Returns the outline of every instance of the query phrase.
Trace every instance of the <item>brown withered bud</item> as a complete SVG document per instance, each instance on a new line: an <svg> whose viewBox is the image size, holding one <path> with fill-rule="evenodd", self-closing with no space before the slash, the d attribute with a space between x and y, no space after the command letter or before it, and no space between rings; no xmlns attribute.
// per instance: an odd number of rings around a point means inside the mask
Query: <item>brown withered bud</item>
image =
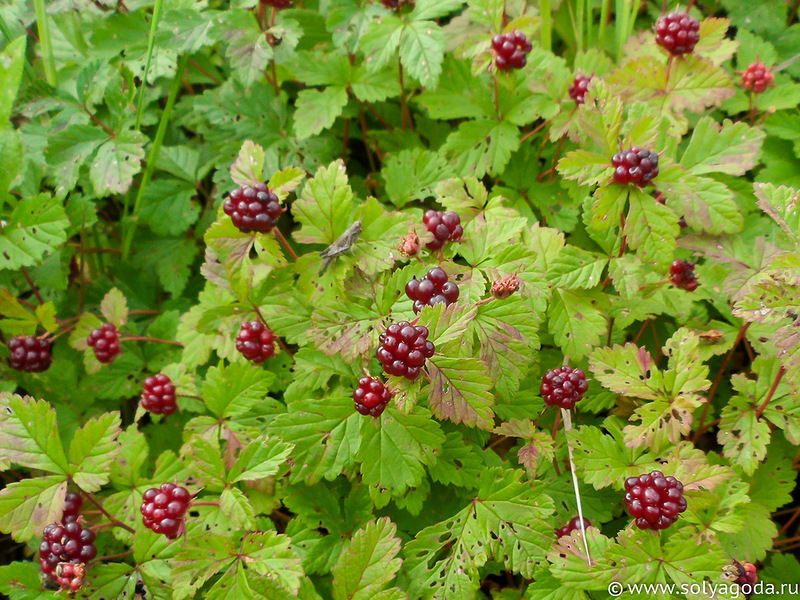
<svg viewBox="0 0 800 600"><path fill-rule="evenodd" d="M492 296L497 299L504 299L509 297L519 290L520 284L516 274L510 276L493 282L491 289Z"/></svg>
<svg viewBox="0 0 800 600"><path fill-rule="evenodd" d="M398 247L398 249L403 256L409 257L413 257L418 255L421 248L421 242L419 236L414 230L410 230L407 236L404 237Z"/></svg>

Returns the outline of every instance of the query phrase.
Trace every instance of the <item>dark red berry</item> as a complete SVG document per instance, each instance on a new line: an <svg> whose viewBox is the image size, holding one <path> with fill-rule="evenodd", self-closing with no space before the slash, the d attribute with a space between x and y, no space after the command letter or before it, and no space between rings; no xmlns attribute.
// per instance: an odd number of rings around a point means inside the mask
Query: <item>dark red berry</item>
<svg viewBox="0 0 800 600"><path fill-rule="evenodd" d="M84 563L68 563L60 562L57 566L52 576L57 582L62 589L72 592L76 591L82 587L86 573L86 568Z"/></svg>
<svg viewBox="0 0 800 600"><path fill-rule="evenodd" d="M65 506L62 515L62 522L66 523L68 522L77 520L78 515L83 502L83 498L80 494L73 492L68 492L65 497Z"/></svg>
<svg viewBox="0 0 800 600"><path fill-rule="evenodd" d="M566 409L572 409L577 402L581 400L588 387L585 373L581 369L564 366L549 371L544 375L540 388L541 394L547 405L554 405Z"/></svg>
<svg viewBox="0 0 800 600"><path fill-rule="evenodd" d="M670 280L675 286L690 292L696 290L699 284L694 270L696 265L690 261L680 260L675 260L670 267Z"/></svg>
<svg viewBox="0 0 800 600"><path fill-rule="evenodd" d="M556 536L560 538L561 537L569 534L574 530L580 530L580 519L578 516L574 516L568 523L561 527L555 529ZM584 530L591 526L591 523L588 519L584 518L583 519Z"/></svg>
<svg viewBox="0 0 800 600"><path fill-rule="evenodd" d="M236 338L236 349L247 359L258 364L274 356L274 345L275 335L269 328L259 321L252 321L243 323Z"/></svg>
<svg viewBox="0 0 800 600"><path fill-rule="evenodd" d="M751 586L756 584L758 581L757 570L756 566L750 563L739 563L735 563L737 571L737 577L736 582L741 586L747 584Z"/></svg>
<svg viewBox="0 0 800 600"><path fill-rule="evenodd" d="M756 94L763 93L766 89L774 84L774 75L771 70L767 68L765 64L757 61L753 63L743 72L741 82L744 88Z"/></svg>
<svg viewBox="0 0 800 600"><path fill-rule="evenodd" d="M281 9L286 8L291 5L291 0L260 0L261 3L266 5L276 7L274 8Z"/></svg>
<svg viewBox="0 0 800 600"><path fill-rule="evenodd" d="M427 340L428 330L425 326L415 326L406 321L402 321L389 326L379 339L381 344L375 353L386 373L390 375L403 376L411 380L415 379L420 373L426 359L432 357L435 351L435 347L433 343Z"/></svg>
<svg viewBox="0 0 800 600"><path fill-rule="evenodd" d="M185 530L184 515L188 509L191 498L191 494L184 488L171 483L164 483L158 488L151 488L145 491L140 509L143 516L143 524L156 533L164 534L168 539L175 539Z"/></svg>
<svg viewBox="0 0 800 600"><path fill-rule="evenodd" d="M425 213L423 220L428 230L434 235L434 239L426 244L426 247L431 250L438 250L448 241L455 241L460 240L463 233L463 229L460 223L460 218L457 213L451 211L446 213L430 210Z"/></svg>
<svg viewBox="0 0 800 600"><path fill-rule="evenodd" d="M175 392L175 387L171 382L169 377L163 374L159 374L155 376L146 378L143 384L143 392L141 400L141 404L142 408L156 414L170 415L175 412L177 406Z"/></svg>
<svg viewBox="0 0 800 600"><path fill-rule="evenodd" d="M586 76L579 72L575 78L572 85L568 89L569 96L579 105L584 104L585 102L585 97L589 84L592 80L592 76Z"/></svg>
<svg viewBox="0 0 800 600"><path fill-rule="evenodd" d="M655 26L656 36L656 43L664 48L675 56L691 53L700 39L699 32L699 21L685 12L675 11L666 15L661 16L656 22Z"/></svg>
<svg viewBox="0 0 800 600"><path fill-rule="evenodd" d="M637 526L643 529L665 529L675 522L679 514L686 510L687 504L683 494L683 486L674 476L665 477L661 471L652 471L651 473L629 478L625 482L625 503Z"/></svg>
<svg viewBox="0 0 800 600"><path fill-rule="evenodd" d="M113 323L104 323L101 327L92 331L87 339L88 345L93 348L94 353L98 361L102 363L111 363L121 352L121 346L119 333Z"/></svg>
<svg viewBox="0 0 800 600"><path fill-rule="evenodd" d="M459 287L453 282L448 281L448 276L442 268L434 267L420 280L414 278L406 284L405 289L407 296L414 301L413 308L414 312L418 313L426 306L432 306L442 303L449 305L456 301L459 296Z"/></svg>
<svg viewBox="0 0 800 600"><path fill-rule="evenodd" d="M50 352L50 342L44 339L27 336L15 336L8 343L8 347L10 351L10 356L9 361L12 368L26 372L43 372L47 370L51 364L52 360Z"/></svg>
<svg viewBox="0 0 800 600"><path fill-rule="evenodd" d="M364 377L359 380L359 386L354 390L353 395L356 411L363 415L369 415L375 417L379 416L385 409L392 397L390 390L376 377Z"/></svg>
<svg viewBox="0 0 800 600"><path fill-rule="evenodd" d="M39 547L40 555L39 561L42 571L57 581L60 577L59 569L63 572L64 564L59 567L59 562L76 566L94 559L97 555L97 551L93 543L95 539L95 533L89 529L84 529L79 522L72 520L62 525L58 524L50 524L43 529L43 539ZM70 574L69 579L75 576L74 571L68 570Z"/></svg>
<svg viewBox="0 0 800 600"><path fill-rule="evenodd" d="M272 230L275 225L277 219L284 210L281 206L277 196L269 190L266 184L259 183L254 186L244 186L231 192L223 205L223 210L232 220L235 226L242 232L247 233L256 231L266 233Z"/></svg>
<svg viewBox="0 0 800 600"><path fill-rule="evenodd" d="M395 10L399 8L400 4L400 0L381 0L381 3L387 8Z"/></svg>
<svg viewBox="0 0 800 600"><path fill-rule="evenodd" d="M526 57L532 48L532 44L522 32L516 31L512 31L505 34L498 34L493 37L491 41L493 49L495 53L495 66L502 71L507 71L511 69L521 69L526 65L527 61Z"/></svg>
<svg viewBox="0 0 800 600"><path fill-rule="evenodd" d="M658 154L649 150L637 147L633 147L616 154L612 157L612 164L615 168L614 175L614 181L621 184L628 184L632 183L640 187L644 187L659 174Z"/></svg>

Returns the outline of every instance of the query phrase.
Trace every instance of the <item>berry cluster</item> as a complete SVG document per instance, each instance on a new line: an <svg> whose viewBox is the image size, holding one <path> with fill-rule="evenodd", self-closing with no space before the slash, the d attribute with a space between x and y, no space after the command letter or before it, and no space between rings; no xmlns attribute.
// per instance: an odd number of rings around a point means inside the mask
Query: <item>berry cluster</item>
<svg viewBox="0 0 800 600"><path fill-rule="evenodd" d="M426 244L426 247L431 250L438 250L448 241L456 241L461 239L463 232L459 215L453 211L445 213L440 211L428 210L424 216L423 221L429 231L434 235L434 239Z"/></svg>
<svg viewBox="0 0 800 600"><path fill-rule="evenodd" d="M50 524L43 529L43 540L39 546L40 556L39 561L42 571L58 581L59 576L57 572L60 563L65 563L75 565L88 562L97 556L97 551L93 543L95 539L95 533L89 529L84 529L81 524L74 520L61 524Z"/></svg>
<svg viewBox="0 0 800 600"><path fill-rule="evenodd" d="M243 233L257 232L266 233L272 230L277 219L284 210L281 206L277 196L269 190L266 184L259 183L254 186L244 186L231 192L223 205L224 212L231 217L234 225Z"/></svg>
<svg viewBox="0 0 800 600"><path fill-rule="evenodd" d="M555 405L565 409L572 409L582 398L588 387L585 373L581 369L565 366L548 371L544 376L540 388L540 392L547 405Z"/></svg>
<svg viewBox="0 0 800 600"><path fill-rule="evenodd" d="M655 28L656 34L656 43L675 56L691 53L700 39L699 32L699 21L685 12L679 11L674 11L659 18L656 22Z"/></svg>
<svg viewBox="0 0 800 600"><path fill-rule="evenodd" d="M359 380L358 387L354 390L353 395L356 411L363 415L369 415L375 417L379 416L385 409L392 397L390 390L376 377L364 377Z"/></svg>
<svg viewBox="0 0 800 600"><path fill-rule="evenodd" d="M435 351L435 345L427 339L429 332L425 326L415 326L406 321L402 321L389 326L379 339L381 344L376 351L376 355L387 374L406 377L411 380L415 379L420 373L426 359L432 357Z"/></svg>
<svg viewBox="0 0 800 600"><path fill-rule="evenodd" d="M492 47L495 53L495 66L502 71L507 71L510 69L522 69L527 63L526 55L532 50L532 44L522 32L512 31L505 34L498 34L494 36L491 41Z"/></svg>
<svg viewBox="0 0 800 600"><path fill-rule="evenodd" d="M141 402L142 408L155 414L170 415L174 413L177 407L176 401L175 388L168 376L163 374L159 374L153 377L149 377L144 380Z"/></svg>
<svg viewBox="0 0 800 600"><path fill-rule="evenodd" d="M414 313L418 313L426 306L432 306L442 303L448 305L456 301L459 296L459 288L454 282L448 281L448 276L442 268L434 267L420 280L414 278L406 284L405 289L407 296L414 301L413 306Z"/></svg>
<svg viewBox="0 0 800 600"><path fill-rule="evenodd" d="M113 323L104 323L101 327L92 331L87 339L87 344L92 347L97 360L102 363L111 363L121 352L121 346L119 332Z"/></svg>
<svg viewBox="0 0 800 600"><path fill-rule="evenodd" d="M400 0L381 0L381 3L387 8L395 10L400 7Z"/></svg>
<svg viewBox="0 0 800 600"><path fill-rule="evenodd" d="M561 527L554 530L556 534L559 538L563 536L568 535L574 530L580 530L581 528L580 522L581 520L578 516L574 516L568 523ZM583 526L585 530L591 526L591 522L587 519L583 517Z"/></svg>
<svg viewBox="0 0 800 600"><path fill-rule="evenodd" d="M737 573L737 577L736 582L741 586L746 584L753 585L758 582L757 570L756 566L751 563L736 563Z"/></svg>
<svg viewBox="0 0 800 600"><path fill-rule="evenodd" d="M77 520L83 501L83 497L79 494L74 492L68 492L65 497L65 506L62 515L62 522L67 523Z"/></svg>
<svg viewBox="0 0 800 600"><path fill-rule="evenodd" d="M766 89L774 84L774 75L771 70L767 68L765 64L757 61L748 66L748 68L743 72L741 82L743 87L749 91L758 94L763 93Z"/></svg>
<svg viewBox="0 0 800 600"><path fill-rule="evenodd" d="M613 177L615 182L622 184L628 184L632 183L640 187L646 187L659 173L658 154L649 150L638 147L633 147L612 156L612 164L615 169Z"/></svg>
<svg viewBox="0 0 800 600"><path fill-rule="evenodd" d="M39 338L27 336L15 336L8 343L8 347L10 351L10 366L17 370L28 372L43 372L48 369L52 361L50 350L50 342Z"/></svg>
<svg viewBox="0 0 800 600"><path fill-rule="evenodd" d="M624 500L630 514L639 528L656 530L665 529L674 523L677 519L679 514L685 511L688 505L683 495L683 486L674 476L665 477L661 471L652 471L651 473L629 478L625 482L625 488L626 492Z"/></svg>
<svg viewBox="0 0 800 600"><path fill-rule="evenodd" d="M143 524L154 532L163 534L169 539L177 539L185 525L183 518L189 506L191 496L187 489L171 483L164 483L158 488L151 488L144 492L142 505L140 509L143 516Z"/></svg>
<svg viewBox="0 0 800 600"><path fill-rule="evenodd" d="M574 100L577 105L585 104L585 95L588 89L588 86L592 79L592 76L586 76L579 72L575 78L572 85L568 89L569 96Z"/></svg>
<svg viewBox="0 0 800 600"><path fill-rule="evenodd" d="M492 296L497 299L505 299L509 297L519 290L520 286L519 280L515 274L511 275L511 276L492 282L491 292Z"/></svg>
<svg viewBox="0 0 800 600"><path fill-rule="evenodd" d="M62 562L57 565L55 571L52 576L61 587L63 589L72 591L76 591L82 587L84 578L86 574L86 566L82 563L75 564Z"/></svg>
<svg viewBox="0 0 800 600"><path fill-rule="evenodd" d="M677 287L690 292L696 290L699 284L697 277L694 271L696 265L690 261L682 260L674 260L670 267L670 281Z"/></svg>
<svg viewBox="0 0 800 600"><path fill-rule="evenodd" d="M243 323L236 338L236 348L246 359L258 364L263 362L267 359L273 357L275 350L274 345L275 335L269 328L259 321L252 321Z"/></svg>

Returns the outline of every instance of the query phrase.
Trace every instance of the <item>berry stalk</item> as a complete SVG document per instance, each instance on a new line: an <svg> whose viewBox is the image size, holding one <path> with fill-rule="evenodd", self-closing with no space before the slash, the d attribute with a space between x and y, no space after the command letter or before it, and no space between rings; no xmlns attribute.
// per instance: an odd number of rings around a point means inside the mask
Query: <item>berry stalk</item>
<svg viewBox="0 0 800 600"><path fill-rule="evenodd" d="M291 247L286 239L277 227L273 229L275 236L292 258L294 262L298 262L298 256Z"/></svg>
<svg viewBox="0 0 800 600"><path fill-rule="evenodd" d="M146 336L139 336L133 335L120 338L120 342L129 341L138 341L158 343L175 346L183 347L182 343L176 341L168 340Z"/></svg>
<svg viewBox="0 0 800 600"><path fill-rule="evenodd" d="M113 523L124 529L130 533L135 534L135 530L126 524L120 521L107 512L101 504L96 500L92 494L84 491L80 490L84 497L94 504L100 512L103 515Z"/></svg>

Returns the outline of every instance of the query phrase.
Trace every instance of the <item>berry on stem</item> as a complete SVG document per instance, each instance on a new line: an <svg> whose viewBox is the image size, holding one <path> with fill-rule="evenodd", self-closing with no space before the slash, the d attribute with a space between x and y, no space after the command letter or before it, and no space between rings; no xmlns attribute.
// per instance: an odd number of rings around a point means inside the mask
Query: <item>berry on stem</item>
<svg viewBox="0 0 800 600"><path fill-rule="evenodd" d="M664 48L674 56L691 53L700 39L699 32L699 21L683 11L676 11L660 16L655 25L656 43Z"/></svg>
<svg viewBox="0 0 800 600"><path fill-rule="evenodd" d="M670 267L670 281L677 287L693 293L699 285L695 271L695 264L689 261L683 260L675 260Z"/></svg>
<svg viewBox="0 0 800 600"><path fill-rule="evenodd" d="M540 392L547 405L554 405L564 409L572 409L583 397L588 388L588 384L585 373L581 369L564 366L549 371L544 375L540 388Z"/></svg>
<svg viewBox="0 0 800 600"><path fill-rule="evenodd" d="M612 158L612 164L615 169L613 177L615 182L622 184L634 184L640 187L646 187L659 173L658 154L649 150L638 147L633 147L615 154Z"/></svg>
<svg viewBox="0 0 800 600"><path fill-rule="evenodd" d="M592 76L586 76L579 72L575 78L572 85L568 89L569 96L575 101L577 105L581 105L585 103L585 95L588 89L588 86L592 79Z"/></svg>
<svg viewBox="0 0 800 600"><path fill-rule="evenodd" d="M423 221L429 232L434 235L434 239L426 244L426 247L431 250L438 250L448 241L455 241L460 240L463 233L463 229L460 223L460 218L457 213L451 211L446 213L440 211L428 210L424 216Z"/></svg>
<svg viewBox="0 0 800 600"><path fill-rule="evenodd" d="M39 548L40 555L39 560L42 572L58 581L57 568L61 562L75 565L88 562L97 556L97 551L93 543L95 539L95 533L89 529L85 529L78 521L69 521L62 525L54 523L45 527L43 531L43 539Z"/></svg>
<svg viewBox="0 0 800 600"><path fill-rule="evenodd" d="M81 588L84 582L84 578L86 574L86 568L84 563L70 563L60 562L56 567L55 571L52 576L57 582L62 589L74 592Z"/></svg>
<svg viewBox="0 0 800 600"><path fill-rule="evenodd" d="M67 523L71 521L76 521L78 517L80 509L83 503L83 498L80 494L73 492L67 492L65 499L65 506L62 515L62 522Z"/></svg>
<svg viewBox="0 0 800 600"><path fill-rule="evenodd" d="M231 218L234 225L243 233L257 232L268 233L273 229L279 216L285 209L281 207L277 196L269 190L266 184L259 183L254 186L243 186L232 191L222 206L224 211Z"/></svg>
<svg viewBox="0 0 800 600"><path fill-rule="evenodd" d="M44 339L28 336L17 336L10 339L8 345L10 352L9 362L12 368L20 371L29 372L44 372L50 367L52 360L50 352L50 342Z"/></svg>
<svg viewBox="0 0 800 600"><path fill-rule="evenodd" d="M453 303L459 298L459 289L456 283L448 281L448 276L442 268L434 267L420 280L414 278L406 284L405 289L407 296L414 301L413 306L414 313L418 313L426 306L432 306L442 303L448 305Z"/></svg>
<svg viewBox="0 0 800 600"><path fill-rule="evenodd" d="M741 586L746 584L753 585L758 582L757 570L756 566L751 563L740 563L736 562L737 576L736 582Z"/></svg>
<svg viewBox="0 0 800 600"><path fill-rule="evenodd" d="M143 392L141 400L141 404L142 408L154 414L172 415L177 408L175 392L175 387L168 376L163 374L159 374L155 376L146 378L143 384Z"/></svg>
<svg viewBox="0 0 800 600"><path fill-rule="evenodd" d="M150 488L143 493L143 501L140 509L143 516L142 520L144 525L156 533L164 534L168 539L175 539L185 530L184 515L188 509L191 498L191 494L184 488L171 483L164 483L158 488Z"/></svg>
<svg viewBox="0 0 800 600"><path fill-rule="evenodd" d="M273 357L275 350L274 345L275 335L269 328L259 321L250 321L242 324L239 332L236 338L236 349L247 359L257 364L263 362L267 359Z"/></svg>
<svg viewBox="0 0 800 600"><path fill-rule="evenodd" d="M432 357L435 351L435 347L433 343L427 340L428 332L427 327L411 325L408 321L402 321L388 327L379 339L381 344L376 351L376 356L382 364L385 372L390 375L403 376L411 380L416 379L420 373L426 359Z"/></svg>
<svg viewBox="0 0 800 600"><path fill-rule="evenodd" d="M375 417L379 416L385 409L391 400L392 394L385 384L375 377L365 376L359 380L358 387L354 390L353 395L356 411L363 415L369 415Z"/></svg>
<svg viewBox="0 0 800 600"><path fill-rule="evenodd" d="M665 529L674 523L677 519L679 514L685 511L688 505L683 495L683 485L674 476L665 477L661 471L653 471L648 474L628 478L625 482L625 495L624 500L630 514L639 528L656 530Z"/></svg>
<svg viewBox="0 0 800 600"><path fill-rule="evenodd" d="M385 7L393 10L397 10L400 6L400 0L381 0L381 2Z"/></svg>
<svg viewBox="0 0 800 600"><path fill-rule="evenodd" d="M741 82L743 87L749 91L758 94L762 93L769 87L774 86L774 75L771 70L767 68L765 64L757 61L749 65L742 75Z"/></svg>
<svg viewBox="0 0 800 600"><path fill-rule="evenodd" d="M569 534L574 530L580 530L580 519L578 516L574 516L568 523L559 528L555 529L556 536L560 538L561 537ZM587 519L583 517L583 524L585 530L591 526L591 522Z"/></svg>
<svg viewBox="0 0 800 600"><path fill-rule="evenodd" d="M121 345L119 333L114 324L110 323L104 323L101 327L93 330L87 338L87 344L92 347L97 360L102 363L111 363L121 352Z"/></svg>
<svg viewBox="0 0 800 600"><path fill-rule="evenodd" d="M504 34L498 34L493 37L491 41L492 47L495 53L495 65L498 70L505 71L512 69L521 69L526 65L527 61L526 57L532 48L532 44L522 32L516 31L512 31Z"/></svg>

